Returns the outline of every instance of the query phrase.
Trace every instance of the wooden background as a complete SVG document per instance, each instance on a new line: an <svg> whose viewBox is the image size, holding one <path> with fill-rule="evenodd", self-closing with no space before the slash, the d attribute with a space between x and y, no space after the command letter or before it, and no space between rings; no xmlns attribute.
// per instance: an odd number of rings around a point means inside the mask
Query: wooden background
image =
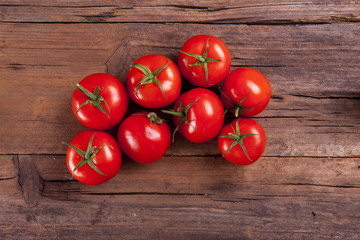
<svg viewBox="0 0 360 240"><path fill-rule="evenodd" d="M88 0L82 1L0 0L0 137L0 239L360 239L360 0L283 1L267 0L149 1ZM268 144L263 157L253 165L242 167L231 164L222 159L216 145L216 140L202 144L192 144L178 136L165 157L154 164L143 166L125 157L120 172L114 179L100 186L86 186L72 179L66 167L65 158L66 147L60 141L69 141L85 128L76 120L71 111L72 83L76 83L89 74L97 72L107 72L124 81L130 63L144 54L163 54L176 61L179 49L188 38L198 34L209 34L221 38L227 45L232 55L232 69L244 66L256 68L265 74L272 84L273 94L269 107L255 119L261 123L267 132ZM184 90L189 89L189 84L184 83Z"/></svg>

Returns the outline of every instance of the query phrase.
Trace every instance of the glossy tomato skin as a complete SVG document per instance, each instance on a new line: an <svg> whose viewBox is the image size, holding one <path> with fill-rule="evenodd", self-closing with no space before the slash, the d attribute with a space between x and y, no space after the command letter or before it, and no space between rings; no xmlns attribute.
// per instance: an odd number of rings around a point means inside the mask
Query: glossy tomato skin
<svg viewBox="0 0 360 240"><path fill-rule="evenodd" d="M89 99L85 94L76 89L74 91L72 99L72 110L77 119L84 125L89 128L99 130L105 130L115 126L122 120L127 110L129 101L128 95L126 90L122 83L118 79L111 75L103 73L97 73L85 77L79 84L89 91L93 93L96 87L100 87L100 94L108 104L109 110L104 101L101 102L103 107L109 115L109 117L92 104L88 104L84 106L77 111L78 107Z"/></svg>
<svg viewBox="0 0 360 240"><path fill-rule="evenodd" d="M182 45L181 51L189 53L198 55L202 55L206 48L206 43L209 38L209 47L207 57L217 59L222 61L208 63L208 83L206 79L205 71L202 65L190 66L192 64L196 63L197 61L194 57L188 56L184 53L180 53L178 59L178 64L181 74L193 85L199 87L210 87L214 86L218 84L225 79L228 74L230 70L231 64L231 56L229 51L225 44L218 38L213 36L207 35L197 35L187 40L183 46Z"/></svg>
<svg viewBox="0 0 360 240"><path fill-rule="evenodd" d="M262 155L265 150L266 144L266 134L262 126L257 122L255 120L243 118L241 119L237 118L231 123L224 126L219 135L218 140L218 146L220 151L223 155L225 159L232 163L239 165L248 165L253 163L257 161ZM238 124L240 130L240 134L260 134L258 135L245 137L243 140L244 145L247 151L249 157L251 161L247 158L241 146L237 144L224 155L226 151L231 145L233 143L233 139L220 137L221 136L226 136L230 133L235 134L236 124Z"/></svg>
<svg viewBox="0 0 360 240"><path fill-rule="evenodd" d="M87 130L75 136L70 143L81 150L86 151L89 142L94 133L96 133L93 140L92 145L97 147L104 146L96 155L93 159L94 164L100 171L107 176L102 175L94 170L87 163L77 169L74 173L73 170L78 164L82 158L75 150L68 146L66 160L68 169L71 174L79 181L85 184L90 185L98 185L103 183L109 180L115 176L118 172L120 168L122 158L120 149L115 139L108 133L101 131Z"/></svg>
<svg viewBox="0 0 360 240"><path fill-rule="evenodd" d="M265 109L269 102L271 97L272 92L270 84L267 78L263 74L256 70L251 68L243 67L245 68L238 68L231 72L225 80L222 86L221 90L223 94L221 94L221 98L224 104L225 108L232 106L232 104L224 95L228 97L234 102L239 103L242 99L246 97L242 104L242 106L251 111L242 110L242 116L249 117L254 116L260 113ZM235 112L234 108L229 110L233 113Z"/></svg>
<svg viewBox="0 0 360 240"><path fill-rule="evenodd" d="M184 122L180 125L179 129L179 133L185 138L190 141L196 143L200 143L209 141L216 137L223 125L224 121L224 110L223 105L219 97L213 92L207 89L203 88L195 88L191 90L182 94L175 103L175 111L181 112L180 103L181 101L184 107L195 101L197 102L189 108L187 119L188 124ZM176 127L179 123L181 117L173 116L173 120Z"/></svg>
<svg viewBox="0 0 360 240"><path fill-rule="evenodd" d="M154 162L158 160L165 154L169 147L171 142L171 134L170 129L167 123L163 121L160 125L151 122L146 116L149 112L138 112L131 115L124 120L120 125L117 136L120 147L124 152L127 156L139 163L144 164L149 164Z"/></svg>
<svg viewBox="0 0 360 240"><path fill-rule="evenodd" d="M161 108L169 105L175 101L180 94L181 88L181 75L179 70L175 63L168 58L164 56L160 55L146 55L136 60L133 64L139 64L143 65L153 72L160 68L164 66L168 63L168 65L165 69L161 71L157 77L163 89L166 99L164 97L158 85L154 82L140 86L136 95L136 89L138 84L145 76L145 74L135 67L131 67L128 73L127 80L127 87L128 93L131 99L136 103L144 107L149 108Z"/></svg>

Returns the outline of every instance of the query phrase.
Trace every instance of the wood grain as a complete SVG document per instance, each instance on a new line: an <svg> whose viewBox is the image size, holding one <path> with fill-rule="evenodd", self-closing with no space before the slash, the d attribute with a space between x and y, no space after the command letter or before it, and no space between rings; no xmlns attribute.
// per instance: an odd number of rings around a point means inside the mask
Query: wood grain
<svg viewBox="0 0 360 240"><path fill-rule="evenodd" d="M8 231L0 232L0 237L11 237L10 233L15 233L25 239L35 236L40 239L64 237L69 239L75 236L87 239L91 239L104 233L104 229L110 231L109 238L113 239L121 235L128 239L151 238L166 238L174 234L178 238L204 238L208 239L227 238L258 238L266 235L268 239L279 238L303 239L302 237L335 239L360 237L357 226L347 221L358 221L360 216L357 210L360 206L359 159L323 158L314 159L308 158L263 158L256 163L246 167L235 166L217 157L166 157L151 165L141 165L125 159L119 174L109 182L100 186L90 187L73 180L64 166L64 156L20 156L19 161L25 160L35 167L38 175L34 182L42 181L41 197L35 206L29 207L21 194L15 200L11 195L7 195L11 201L5 201L3 196L0 218L0 225ZM14 186L19 184L17 178L2 180ZM3 159L7 164L16 168L11 159ZM24 172L20 172L20 178L24 178ZM225 230L232 234L222 235ZM64 224L48 224L60 222Z"/></svg>
<svg viewBox="0 0 360 240"><path fill-rule="evenodd" d="M263 24L277 24L345 22L360 22L360 3L357 1L284 1L267 1L261 0L251 1L237 1L233 0L229 1L181 1L171 2L162 0L150 1L100 1L79 1L70 3L67 1L58 1L51 3L43 0L41 1L29 1L25 4L21 1L3 1L0 11L0 21L5 22L14 22L69 23L86 22L90 23L107 22L115 23L122 22L167 22L192 23L196 22L203 23L220 23L224 24L228 23Z"/></svg>
<svg viewBox="0 0 360 240"><path fill-rule="evenodd" d="M88 74L107 71L124 81L127 73L127 66L139 57L145 54L157 53L166 55L176 62L177 50L191 33L213 33L223 39L229 47L233 57L232 67L249 66L258 69L268 77L272 85L274 97L269 106L259 117L268 134L269 142L266 156L360 156L359 139L359 99L360 85L358 80L359 58L360 51L358 43L360 39L358 24L344 24L297 26L229 26L165 24L155 25L142 24L66 25L41 25L3 24L0 28L3 44L2 53L4 57L0 59L0 73L10 80L2 82L4 87L0 89L3 118L1 131L0 152L4 154L24 154L43 153L63 154L66 148L59 143L69 140L85 128L76 121L69 107L72 91L71 83L76 83ZM197 155L210 154L218 154L212 143L196 146L179 139L168 154L172 155L193 154ZM191 87L185 83L184 89ZM143 34L150 31L154 34ZM234 32L242 33L234 36ZM338 37L332 38L335 33Z"/></svg>
<svg viewBox="0 0 360 240"><path fill-rule="evenodd" d="M0 239L283 239L360 239L360 207L360 80L360 1L306 1L222 0L196 1L182 0L171 2L160 0L151 1L89 0L82 1L4 0L0 2L0 165ZM78 133L86 129L76 120L71 111L72 84L95 72L107 72L125 82L129 64L145 54L163 54L176 62L179 49L188 38L198 34L214 35L224 40L232 55L232 69L239 67L254 67L266 75L272 84L273 96L265 111L255 118L266 130L268 143L263 157L252 165L244 167L231 164L221 157L215 140L202 144L192 144L178 135L164 158L151 165L139 165L125 156L119 175L101 186L86 186L71 178L66 166L64 141L69 141ZM128 114L141 109L131 102ZM183 92L193 87L184 80ZM226 122L234 118L228 114ZM115 135L116 128L108 131Z"/></svg>

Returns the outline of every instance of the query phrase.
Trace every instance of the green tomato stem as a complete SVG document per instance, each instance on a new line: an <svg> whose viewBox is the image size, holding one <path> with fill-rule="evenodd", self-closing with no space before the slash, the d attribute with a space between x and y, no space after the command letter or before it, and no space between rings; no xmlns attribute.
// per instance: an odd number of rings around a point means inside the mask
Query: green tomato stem
<svg viewBox="0 0 360 240"><path fill-rule="evenodd" d="M136 88L135 93L137 96L140 86L152 83L156 83L165 99L167 99L164 92L162 85L161 86L160 82L157 77L161 71L162 71L167 67L168 67L169 62L167 61L166 65L163 66L153 72L145 66L140 64L134 64L130 65L130 67L134 67L141 71L145 76L144 77L138 84Z"/></svg>
<svg viewBox="0 0 360 240"><path fill-rule="evenodd" d="M238 124L238 119L236 122L236 126L235 133L228 133L228 135L219 136L219 137L224 138L228 138L233 140L233 141L229 148L224 152L222 156L224 157L224 155L237 145L240 145L249 161L253 162L253 160L251 160L244 145L243 140L245 138L251 136L255 136L260 134L241 134L240 131Z"/></svg>
<svg viewBox="0 0 360 240"><path fill-rule="evenodd" d="M182 102L179 103L180 109L180 111L179 112L174 109L168 110L161 110L162 112L175 116L180 117L179 123L178 124L175 129L173 133L172 140L173 143L174 141L175 135L176 133L179 129L181 124L185 122L187 124L189 124L188 119L188 113L190 109L200 98L200 97L194 101L190 103L185 107L184 107Z"/></svg>
<svg viewBox="0 0 360 240"><path fill-rule="evenodd" d="M180 51L182 53L186 55L194 58L199 61L195 62L197 63L192 64L188 64L190 67L200 65L203 67L205 74L206 81L209 85L208 78L208 63L221 61L223 61L219 59L209 58L208 59L207 55L209 47L209 38L208 38L206 43L206 47L205 50L202 55L198 55L189 53L188 52ZM186 62L188 63L187 59Z"/></svg>
<svg viewBox="0 0 360 240"><path fill-rule="evenodd" d="M110 114L110 110L109 106L106 101L100 94L100 87L98 86L95 88L94 93L92 93L79 84L78 85L77 83L75 88L86 95L86 96L90 98L87 100L79 106L76 110L76 112L80 110L80 109L88 104L92 104L96 107L102 112L107 115L108 118L110 118L109 114L106 111L102 105L101 102L104 101L108 109L108 110Z"/></svg>
<svg viewBox="0 0 360 240"><path fill-rule="evenodd" d="M72 172L74 173L75 171L84 165L87 164L97 172L101 174L102 175L107 176L98 169L93 161L93 159L96 155L105 145L103 145L98 148L97 147L92 145L93 140L96 133L94 133L91 138L88 144L88 146L86 151L84 151L76 147L69 143L63 142L62 143L75 150L82 158L80 162L78 164L73 170ZM96 150L95 150L96 148L98 149Z"/></svg>

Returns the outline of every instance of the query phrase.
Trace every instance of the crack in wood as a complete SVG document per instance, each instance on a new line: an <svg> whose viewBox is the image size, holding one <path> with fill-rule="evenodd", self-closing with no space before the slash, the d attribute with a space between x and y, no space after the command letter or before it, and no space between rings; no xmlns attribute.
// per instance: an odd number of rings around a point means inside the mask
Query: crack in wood
<svg viewBox="0 0 360 240"><path fill-rule="evenodd" d="M64 65L56 64L58 65L52 64L29 64L13 63L9 63L9 64L8 68L15 67L23 67L21 68L28 67L53 67L66 66L70 66L68 65ZM45 49L43 48L17 48L20 49ZM67 50L65 49L58 49L61 50Z"/></svg>
<svg viewBox="0 0 360 240"><path fill-rule="evenodd" d="M285 99L281 96L276 95L272 95L271 98L272 99L284 100Z"/></svg>
<svg viewBox="0 0 360 240"><path fill-rule="evenodd" d="M62 179L46 180L41 178L41 181L45 183L62 183L71 182L75 182L79 181L74 178L70 179L72 178L68 179Z"/></svg>
<svg viewBox="0 0 360 240"><path fill-rule="evenodd" d="M304 183L283 183L279 184L268 184L271 185L282 185L299 186L309 186L322 187L339 188L353 188L355 189L360 188L360 186L352 185L332 185L320 184Z"/></svg>
<svg viewBox="0 0 360 240"><path fill-rule="evenodd" d="M304 117L300 116L263 116L265 117L259 116L255 116L251 118L258 119L304 119ZM234 116L232 120L236 118ZM293 109L290 110L293 111Z"/></svg>
<svg viewBox="0 0 360 240"><path fill-rule="evenodd" d="M319 99L339 99L356 100L360 100L360 97L350 96L351 97L341 96L314 96L299 94L287 94L290 96L306 98Z"/></svg>
<svg viewBox="0 0 360 240"><path fill-rule="evenodd" d="M214 20L213 22L209 22L209 23L220 24L242 24L246 25L273 26L288 26L309 25L325 25L332 24L345 23L349 23L360 22L360 19L356 18L353 19L348 17L346 21L340 21L341 17L335 18L330 17L329 19L302 19L286 20L288 19L280 20L254 20L257 18L238 18L218 20ZM252 20L246 22L243 20Z"/></svg>
<svg viewBox="0 0 360 240"><path fill-rule="evenodd" d="M236 198L235 200L223 199L212 199L213 201L218 202L222 202L237 203L248 201L256 201L261 200L263 199L253 198Z"/></svg>
<svg viewBox="0 0 360 240"><path fill-rule="evenodd" d="M126 6L122 7L117 5L100 5L82 6L74 6L66 5L68 6L62 5L58 5L54 6L48 5L34 5L28 4L30 5L22 4L0 4L0 7L24 7L43 8L55 8L74 9L78 9L97 8L113 8L119 10L133 9L135 7L131 6Z"/></svg>
<svg viewBox="0 0 360 240"><path fill-rule="evenodd" d="M305 125L305 126L309 127L313 127L324 128L322 127L330 128L328 127L333 128L342 128L340 127L344 128L346 127L347 128L354 128L359 126L351 125L346 125L334 124L332 125L328 124L322 125L318 124L320 125ZM357 132L347 132L350 133L354 133L354 134ZM340 131L343 132L345 131Z"/></svg>
<svg viewBox="0 0 360 240"><path fill-rule="evenodd" d="M183 5L175 4L173 5L161 5L145 6L148 8L160 7L167 8L176 8L185 9L200 10L213 11L209 9L212 9L206 6L195 6ZM133 6L136 7L138 6Z"/></svg>
<svg viewBox="0 0 360 240"><path fill-rule="evenodd" d="M72 191L68 191L68 192L81 194L82 195L91 195L110 196L120 196L125 195L123 196L134 195L155 195L174 196L210 196L213 194L205 193L182 193L162 192L89 192L83 191L76 190ZM50 193L51 192L47 192L43 194L46 195Z"/></svg>
<svg viewBox="0 0 360 240"><path fill-rule="evenodd" d="M300 4L290 4L286 3L282 4L281 3L279 4L263 4L251 5L243 6L225 7L221 6L221 7L198 6L193 6L176 4L172 5L149 5L144 7L149 8L154 8L158 7L173 8L187 9L198 10L206 10L206 12L218 12L232 10L242 9L253 8L265 7L284 6L291 6L302 5ZM137 6L133 5L135 6L133 7L139 7Z"/></svg>
<svg viewBox="0 0 360 240"><path fill-rule="evenodd" d="M339 205L338 204L346 205L350 205L354 204L350 202L332 201L322 199L308 199L305 201L313 203L326 203L335 204Z"/></svg>
<svg viewBox="0 0 360 240"><path fill-rule="evenodd" d="M255 66L255 64L251 65L237 64L232 64L231 67L236 68L244 67L255 68L261 67L262 68L279 68L286 67L288 68L292 66L284 65L260 65L256 64ZM235 56L233 59L236 60Z"/></svg>
<svg viewBox="0 0 360 240"><path fill-rule="evenodd" d="M16 176L12 177L0 178L0 181L4 181L14 179L18 177Z"/></svg>
<svg viewBox="0 0 360 240"><path fill-rule="evenodd" d="M116 16L112 14L114 13L108 13L108 14L92 15L84 15L79 17L82 17L91 22L97 22L102 23L106 22L107 19L110 19L116 17Z"/></svg>

